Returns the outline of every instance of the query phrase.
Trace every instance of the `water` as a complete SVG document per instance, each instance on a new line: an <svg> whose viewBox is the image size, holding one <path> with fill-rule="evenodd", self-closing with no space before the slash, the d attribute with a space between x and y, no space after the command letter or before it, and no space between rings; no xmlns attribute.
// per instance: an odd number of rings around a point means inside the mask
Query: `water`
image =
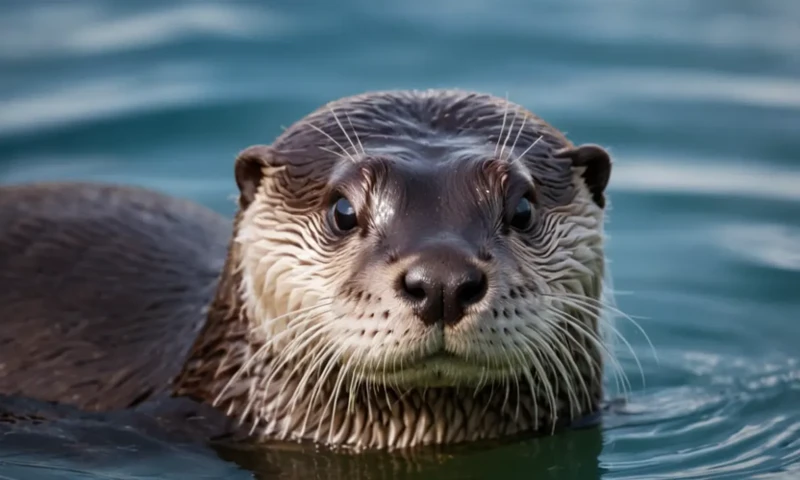
<svg viewBox="0 0 800 480"><path fill-rule="evenodd" d="M794 0L675 0L671 2L527 0L279 1L256 3L146 2L0 1L0 180L85 179L141 184L195 200L228 215L233 212L232 158L246 145L270 142L284 127L328 100L366 90L393 88L463 87L505 95L539 114L579 142L596 142L610 147L616 162L610 189L609 251L620 308L638 319L654 344L657 358L631 322L618 323L642 365L644 384L633 356L621 345L619 358L634 387L628 403L607 413L602 428L494 448L412 460L375 454L351 459L302 451L222 452L113 431L109 425L93 424L81 435L67 432L51 442L33 442L25 448L6 439L0 454L0 478L249 478L252 471L269 478L583 478L622 479L727 478L800 478L800 162L800 4Z"/></svg>

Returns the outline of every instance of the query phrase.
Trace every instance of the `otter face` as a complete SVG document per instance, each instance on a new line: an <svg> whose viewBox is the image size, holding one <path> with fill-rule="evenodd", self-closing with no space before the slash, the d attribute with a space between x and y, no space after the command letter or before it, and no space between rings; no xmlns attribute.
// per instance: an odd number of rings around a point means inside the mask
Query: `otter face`
<svg viewBox="0 0 800 480"><path fill-rule="evenodd" d="M533 388L557 377L575 385L588 376L600 376L598 313L604 272L603 237L604 192L610 173L610 156L598 146L572 146L560 133L527 111L494 97L453 92L431 101L430 92L389 93L350 97L318 111L290 128L271 147L252 147L240 154L236 169L241 209L236 239L240 257L242 297L256 337L270 348L273 363L315 378L352 386L363 384L406 389L445 387L479 388L492 383L525 382Z"/></svg>

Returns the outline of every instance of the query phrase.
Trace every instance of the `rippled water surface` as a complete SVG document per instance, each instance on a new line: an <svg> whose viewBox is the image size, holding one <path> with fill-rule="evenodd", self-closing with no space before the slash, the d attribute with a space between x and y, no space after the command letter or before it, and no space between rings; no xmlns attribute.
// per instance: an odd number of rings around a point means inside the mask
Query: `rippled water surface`
<svg viewBox="0 0 800 480"><path fill-rule="evenodd" d="M641 363L642 376L631 352L621 342L618 356L633 386L627 402L612 405L602 427L517 444L408 459L379 454L352 458L305 451L225 452L168 442L101 424L83 425L79 435L67 425L49 441L0 440L0 478L249 478L256 471L264 478L572 478L579 479L800 478L800 69L800 2L789 0L626 1L418 0L383 2L360 0L252 3L75 1L0 1L0 181L8 183L47 179L84 179L140 184L195 200L229 216L233 211L232 158L246 145L270 142L282 129L320 104L344 95L384 88L463 87L509 96L568 133L575 142L596 142L610 147L616 162L610 187L609 250L618 305L645 329L657 354L630 321L617 323Z"/></svg>

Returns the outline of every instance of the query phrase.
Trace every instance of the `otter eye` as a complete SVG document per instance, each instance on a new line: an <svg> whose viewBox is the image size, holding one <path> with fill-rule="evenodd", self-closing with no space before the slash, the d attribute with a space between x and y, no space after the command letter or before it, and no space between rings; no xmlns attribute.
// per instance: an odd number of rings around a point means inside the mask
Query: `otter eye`
<svg viewBox="0 0 800 480"><path fill-rule="evenodd" d="M519 201L516 206L512 217L509 224L514 228L519 230L523 230L529 227L533 217L532 204L528 198L523 197Z"/></svg>
<svg viewBox="0 0 800 480"><path fill-rule="evenodd" d="M333 225L338 231L343 233L353 229L357 226L357 215L350 201L343 197L340 197L333 205L330 211L330 215Z"/></svg>

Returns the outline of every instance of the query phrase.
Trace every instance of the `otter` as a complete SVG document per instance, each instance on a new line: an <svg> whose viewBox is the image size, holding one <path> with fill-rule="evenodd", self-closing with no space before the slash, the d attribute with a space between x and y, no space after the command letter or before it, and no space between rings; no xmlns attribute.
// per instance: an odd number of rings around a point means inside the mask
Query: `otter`
<svg viewBox="0 0 800 480"><path fill-rule="evenodd" d="M239 152L234 167L238 206L232 222L200 206L139 187L82 183L46 183L0 187L0 393L60 402L95 411L131 408L162 395L189 398L222 412L254 441L296 441L352 450L412 448L553 433L599 411L603 393L603 370L607 355L603 291L605 274L604 221L612 158L599 144L573 144L557 129L519 105L489 94L457 90L372 91L340 99L319 108L286 129L269 145L254 145Z"/></svg>

